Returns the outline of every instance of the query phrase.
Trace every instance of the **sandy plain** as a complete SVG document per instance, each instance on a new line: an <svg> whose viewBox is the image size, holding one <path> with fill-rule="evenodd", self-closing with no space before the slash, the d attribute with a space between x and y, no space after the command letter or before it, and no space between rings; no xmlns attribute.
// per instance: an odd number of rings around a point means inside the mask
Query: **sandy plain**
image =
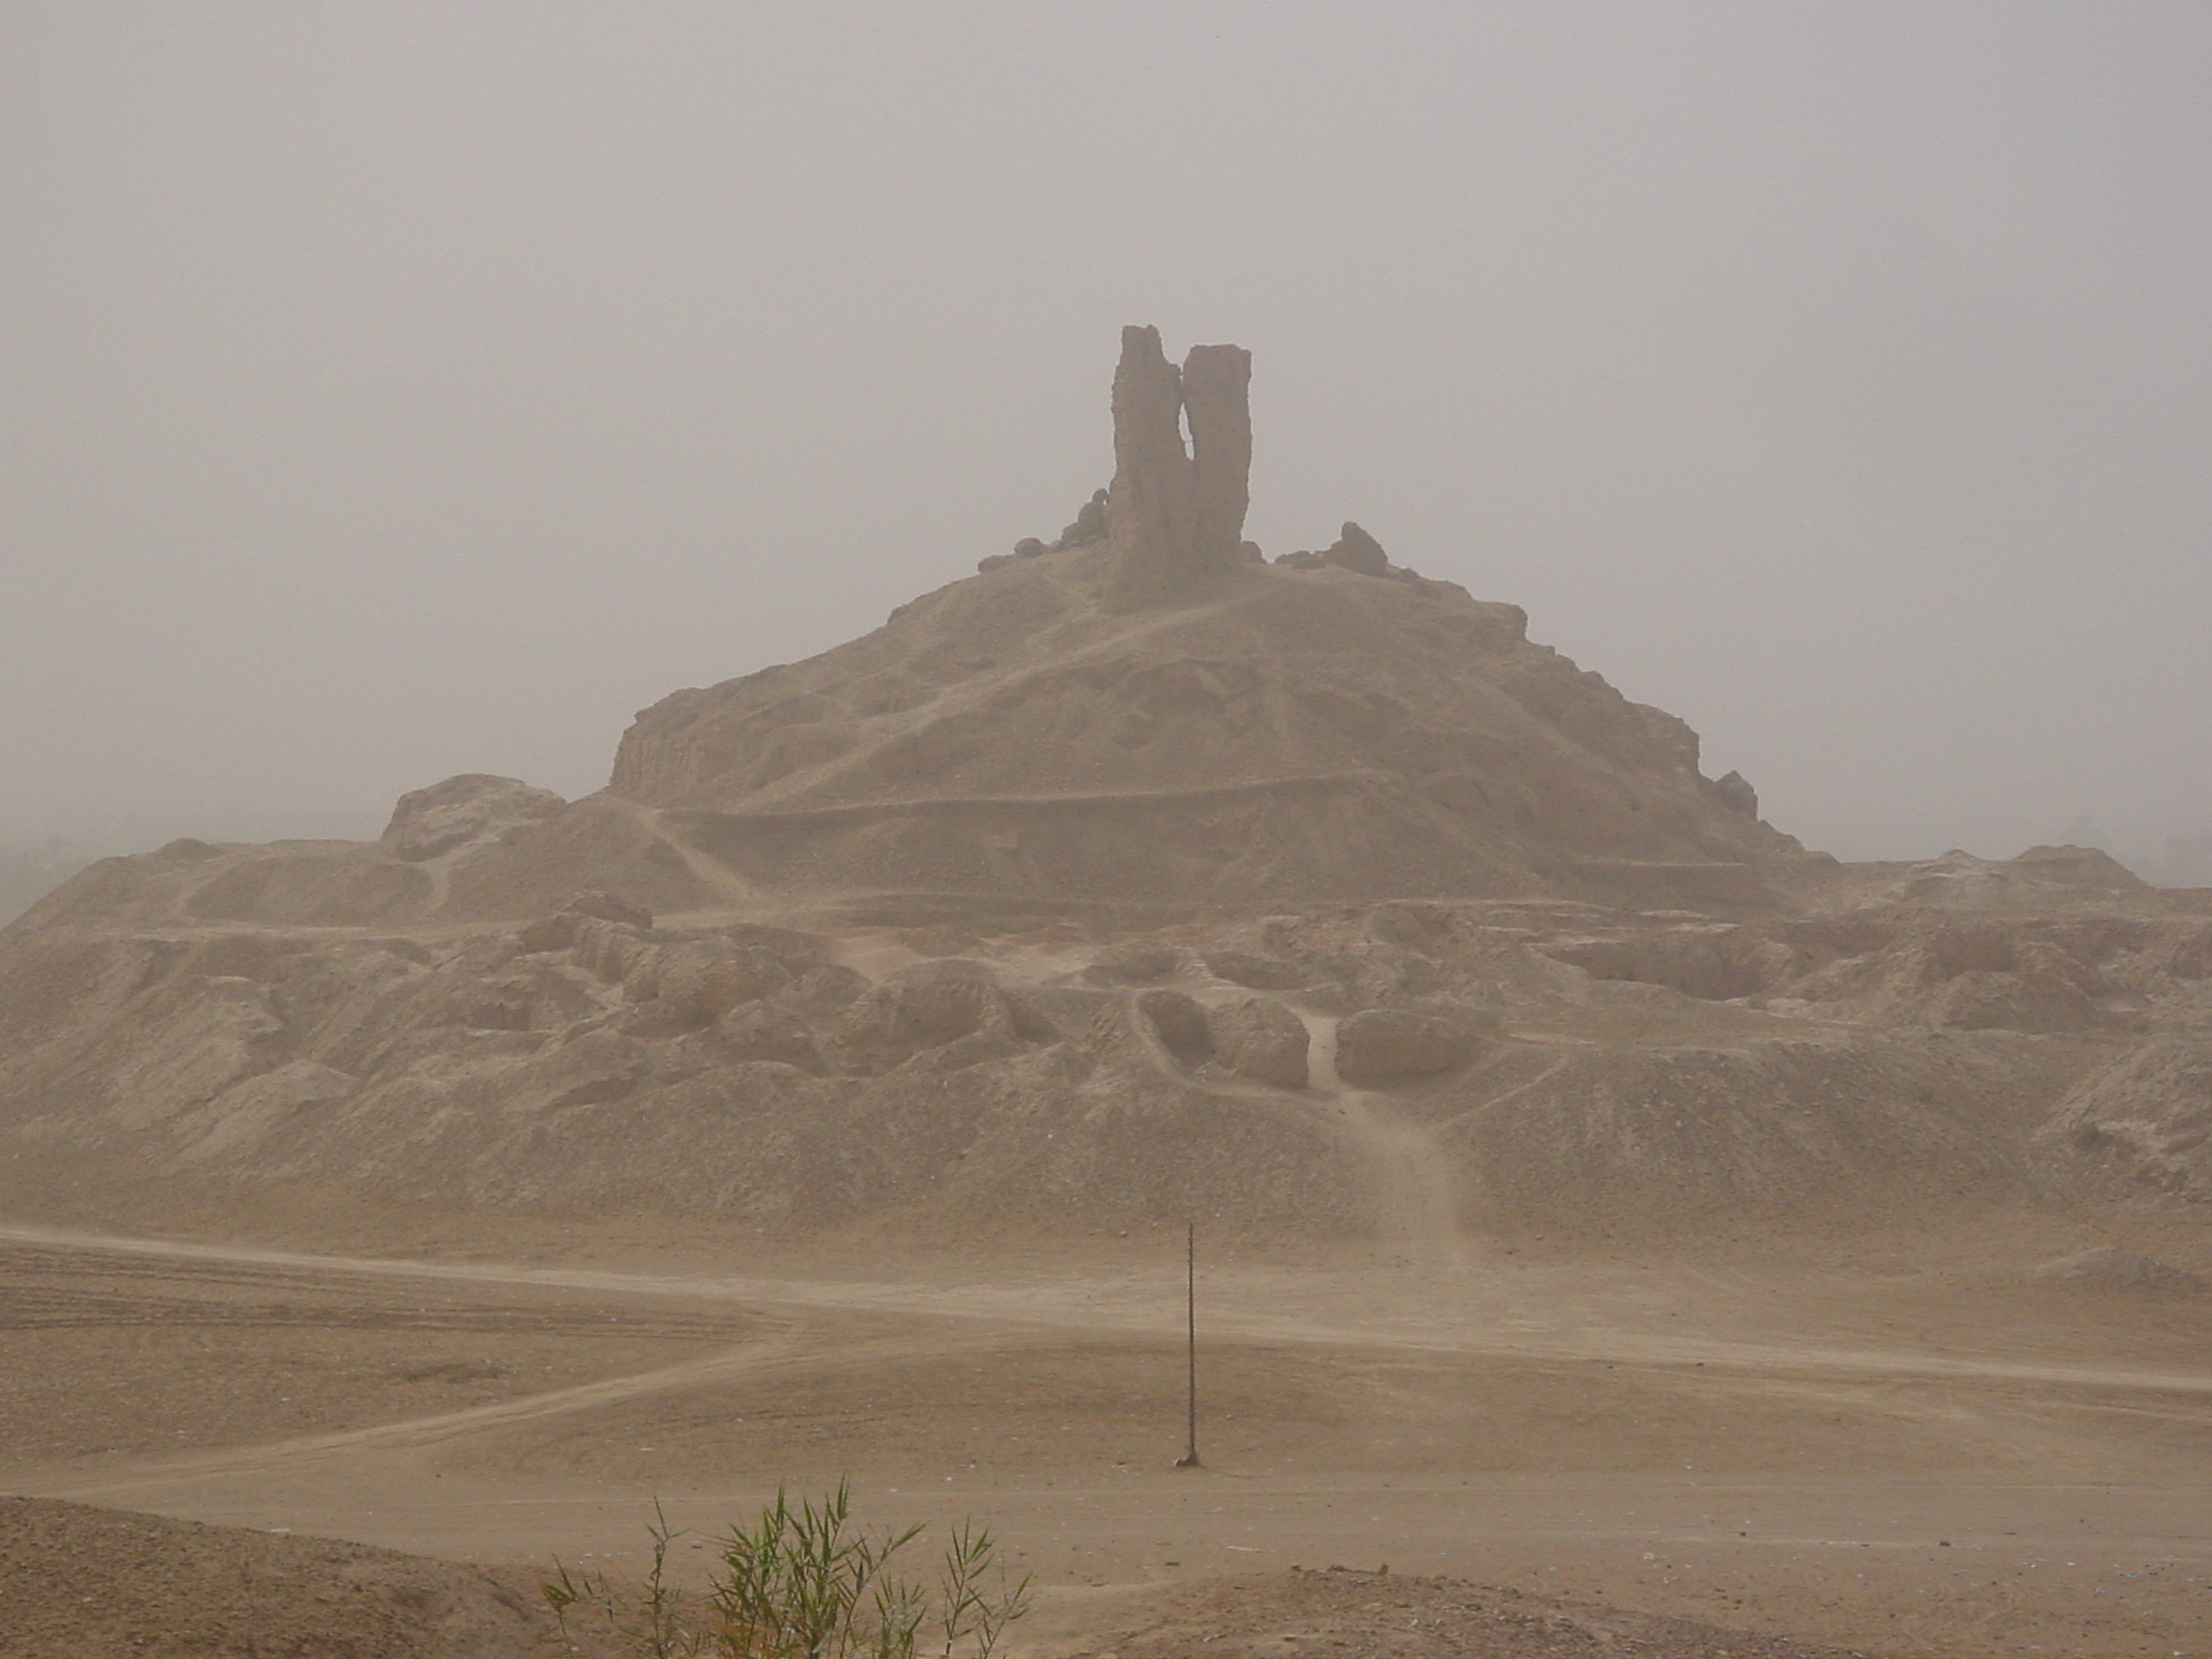
<svg viewBox="0 0 2212 1659"><path fill-rule="evenodd" d="M782 1483L816 1488L849 1474L869 1520L986 1518L1046 1593L1016 1645L1035 1654L1118 1648L1234 1579L1303 1567L1449 1576L1894 1655L2212 1653L2212 1376L2202 1301L2032 1286L1996 1266L2070 1242L2036 1215L1963 1217L1956 1237L1728 1240L1655 1260L1526 1240L1509 1248L1411 1224L1373 1253L1209 1253L1199 1277L1202 1469L1171 1467L1182 1447L1181 1239L1106 1237L894 1253L864 1239L796 1256L690 1224L421 1224L407 1249L350 1250L340 1216L327 1241L259 1242L247 1213L149 1216L169 1236L57 1224L22 1192L0 1233L0 1486L9 1491L514 1567L638 1565L657 1501L700 1563L705 1540ZM2187 1250L2147 1218L2133 1245Z"/></svg>

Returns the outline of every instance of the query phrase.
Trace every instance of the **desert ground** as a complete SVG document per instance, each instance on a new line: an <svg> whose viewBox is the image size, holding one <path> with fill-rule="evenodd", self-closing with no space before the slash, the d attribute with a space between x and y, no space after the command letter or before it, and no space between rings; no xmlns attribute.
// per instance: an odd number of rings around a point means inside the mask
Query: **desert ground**
<svg viewBox="0 0 2212 1659"><path fill-rule="evenodd" d="M711 1536L785 1483L805 1491L850 1476L869 1521L986 1519L1045 1592L1014 1645L1035 1654L1128 1648L1206 1625L1203 1597L1253 1600L1237 1582L1298 1568L1452 1578L1882 1654L2211 1653L2212 1307L2193 1294L2024 1281L2001 1263L2075 1244L2050 1218L1979 1215L1953 1238L1726 1240L1660 1260L1409 1230L1369 1252L1207 1250L1199 1277L1202 1469L1183 1470L1180 1237L1070 1237L1050 1248L893 1253L859 1240L794 1255L688 1222L549 1224L415 1216L401 1250L356 1254L341 1212L324 1249L257 1243L251 1211L192 1206L125 1233L16 1219L0 1229L1 1486L10 1492L484 1564L524 1585L555 1559L620 1571L640 1565L657 1502L700 1562ZM2182 1254L2148 1219L2129 1244ZM259 1214L262 1230L306 1231L303 1216Z"/></svg>

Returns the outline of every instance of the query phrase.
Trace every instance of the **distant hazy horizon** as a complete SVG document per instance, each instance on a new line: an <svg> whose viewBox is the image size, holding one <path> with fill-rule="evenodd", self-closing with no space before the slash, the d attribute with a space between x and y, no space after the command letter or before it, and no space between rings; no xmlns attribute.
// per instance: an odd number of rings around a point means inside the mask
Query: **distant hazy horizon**
<svg viewBox="0 0 2212 1659"><path fill-rule="evenodd" d="M0 19L0 847L151 845L175 835L374 834L396 794L461 770L514 774L573 797L598 787L630 713L664 694L825 650L1027 534L1052 535L1110 469L1105 389L1124 322L1254 351L1254 534L1271 553L1321 544L1356 517L1401 562L1530 609L1532 634L1703 734L1708 774L1741 769L1777 827L1845 857L1997 856L2090 832L2148 874L2212 850L2212 11L2195 4L1704 4L888 6L395 4L354 8L22 2Z"/></svg>

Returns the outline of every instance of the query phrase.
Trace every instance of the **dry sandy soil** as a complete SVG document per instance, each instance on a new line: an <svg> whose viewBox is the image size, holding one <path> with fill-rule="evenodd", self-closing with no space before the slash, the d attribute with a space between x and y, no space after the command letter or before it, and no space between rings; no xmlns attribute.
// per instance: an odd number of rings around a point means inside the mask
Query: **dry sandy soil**
<svg viewBox="0 0 2212 1659"><path fill-rule="evenodd" d="M473 1250L452 1237L414 1260L117 1236L17 1224L0 1233L0 1370L10 1399L0 1480L10 1492L391 1548L500 1569L511 1588L559 1557L619 1572L640 1563L654 1501L693 1534L679 1557L775 1488L852 1477L869 1520L987 1518L1046 1595L1016 1644L1028 1653L1218 1651L1598 1652L1602 1638L1506 1590L1698 1620L1721 1632L1648 1631L1651 1652L1761 1653L1741 1631L1895 1655L2212 1653L2212 1546L2202 1523L2212 1464L2212 1312L2199 1298L2005 1285L1936 1243L1849 1259L1717 1249L1693 1265L1497 1250L1207 1260L1201 1278L1204 1468L1180 1472L1179 1240L1117 1239L1015 1261L817 1250L801 1270L735 1236L529 1230L514 1221ZM41 1586L10 1550L4 1653L72 1652L21 1634ZM1410 1584L1408 1575L1446 1575L1495 1589ZM2031 1220L2021 1247L2049 1248Z"/></svg>
<svg viewBox="0 0 2212 1659"><path fill-rule="evenodd" d="M313 1655L317 1659L414 1659L465 1654L475 1659L519 1659L544 1652L552 1628L529 1574L463 1567L356 1544L248 1529L221 1528L44 1500L0 1499L0 1563L7 1594L0 1597L0 1653L19 1659L105 1659L119 1654L168 1659L221 1655Z"/></svg>

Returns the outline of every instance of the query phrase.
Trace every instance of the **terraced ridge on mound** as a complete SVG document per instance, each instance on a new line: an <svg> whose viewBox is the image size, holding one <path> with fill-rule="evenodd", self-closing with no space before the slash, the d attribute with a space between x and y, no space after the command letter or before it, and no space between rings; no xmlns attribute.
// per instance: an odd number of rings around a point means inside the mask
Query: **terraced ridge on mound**
<svg viewBox="0 0 2212 1659"><path fill-rule="evenodd" d="M1698 774L1696 735L1527 639L1520 611L1339 568L1248 567L1199 600L1128 615L1102 607L1089 549L1025 559L915 601L875 634L807 662L669 698L640 716L617 751L612 794L680 813L684 835L749 883L1184 903L1564 893L1606 899L1676 899L1703 908L1771 907L1757 871L1799 861L1798 849ZM554 843L551 826L520 842Z"/></svg>

